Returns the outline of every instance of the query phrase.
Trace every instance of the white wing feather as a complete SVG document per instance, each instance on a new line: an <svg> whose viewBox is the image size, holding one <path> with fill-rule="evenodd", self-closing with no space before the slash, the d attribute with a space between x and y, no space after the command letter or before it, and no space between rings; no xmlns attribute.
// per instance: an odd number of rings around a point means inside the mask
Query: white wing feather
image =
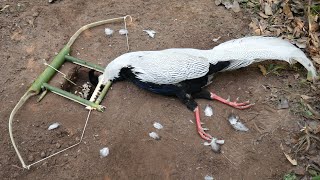
<svg viewBox="0 0 320 180"><path fill-rule="evenodd" d="M203 76L208 73L209 69L209 64L208 60L202 57L192 56L192 55L174 52L169 52L163 51L144 51L128 53L121 56L112 61L107 67L104 74L110 77L118 77L115 75L119 73L115 70L125 67L132 67L133 71L140 80L144 82L149 82L159 84L173 84L178 83L185 80L198 78Z"/></svg>

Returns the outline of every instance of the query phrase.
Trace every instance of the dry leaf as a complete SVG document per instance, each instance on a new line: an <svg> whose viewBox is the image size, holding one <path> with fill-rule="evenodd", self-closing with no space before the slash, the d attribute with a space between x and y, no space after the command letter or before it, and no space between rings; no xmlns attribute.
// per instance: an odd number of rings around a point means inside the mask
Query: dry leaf
<svg viewBox="0 0 320 180"><path fill-rule="evenodd" d="M262 74L265 76L267 75L267 71L265 67L262 65L258 65L259 68Z"/></svg>
<svg viewBox="0 0 320 180"><path fill-rule="evenodd" d="M317 35L313 33L309 33L309 34L311 38L311 42L314 47L315 47L317 52L319 52L318 47L319 49L319 43L320 45L319 39Z"/></svg>
<svg viewBox="0 0 320 180"><path fill-rule="evenodd" d="M258 14L262 17L264 18L268 18L270 17L264 14L264 13L260 11Z"/></svg>
<svg viewBox="0 0 320 180"><path fill-rule="evenodd" d="M251 8L255 7L255 4L249 1L248 3L247 1L247 6Z"/></svg>
<svg viewBox="0 0 320 180"><path fill-rule="evenodd" d="M268 22L266 20L262 19L259 21L259 27L262 33L263 32L264 32L268 26Z"/></svg>
<svg viewBox="0 0 320 180"><path fill-rule="evenodd" d="M288 19L293 19L293 15L290 8L289 4L286 3L283 8L283 12L284 12L286 16L287 14Z"/></svg>
<svg viewBox="0 0 320 180"><path fill-rule="evenodd" d="M284 152L283 152L287 159L292 165L296 166L297 165L297 161L296 160L291 158L289 155Z"/></svg>
<svg viewBox="0 0 320 180"><path fill-rule="evenodd" d="M314 61L318 64L320 65L320 57L318 56L316 57L311 57L313 61Z"/></svg>
<svg viewBox="0 0 320 180"><path fill-rule="evenodd" d="M311 27L310 31L313 32L317 32L319 29L319 24L317 22L313 22L311 23Z"/></svg>
<svg viewBox="0 0 320 180"><path fill-rule="evenodd" d="M258 35L256 36L261 35L261 30L259 29L255 29L254 31L254 35Z"/></svg>
<svg viewBox="0 0 320 180"><path fill-rule="evenodd" d="M235 13L240 12L241 8L240 10L240 6L237 0L234 0L232 7L231 6L232 9Z"/></svg>
<svg viewBox="0 0 320 180"><path fill-rule="evenodd" d="M294 21L295 25L300 29L302 29L304 27L304 23L303 22L300 18L296 17L295 16Z"/></svg>
<svg viewBox="0 0 320 180"><path fill-rule="evenodd" d="M307 39L305 38L301 38L295 41L296 46L297 46L302 49L306 48L307 44Z"/></svg>
<svg viewBox="0 0 320 180"><path fill-rule="evenodd" d="M291 34L293 32L293 28L289 26L285 27L287 28L287 32L288 30Z"/></svg>
<svg viewBox="0 0 320 180"><path fill-rule="evenodd" d="M271 6L267 3L265 3L264 10L266 15L273 15L273 14Z"/></svg>
<svg viewBox="0 0 320 180"><path fill-rule="evenodd" d="M314 98L312 97L305 95L300 95L302 99L307 100Z"/></svg>
<svg viewBox="0 0 320 180"><path fill-rule="evenodd" d="M249 25L249 27L253 29L254 30L259 28L256 22L252 21Z"/></svg>
<svg viewBox="0 0 320 180"><path fill-rule="evenodd" d="M301 35L301 31L299 27L295 27L293 31L293 36L297 38L299 38Z"/></svg>

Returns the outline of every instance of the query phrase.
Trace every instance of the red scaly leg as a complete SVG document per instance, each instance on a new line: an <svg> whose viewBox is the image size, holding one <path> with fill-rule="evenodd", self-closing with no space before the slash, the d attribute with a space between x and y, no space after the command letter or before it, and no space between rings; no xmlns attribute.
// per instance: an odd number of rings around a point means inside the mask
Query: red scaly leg
<svg viewBox="0 0 320 180"><path fill-rule="evenodd" d="M252 104L248 101L242 103L238 103L238 99L232 102L231 103L229 99L227 99L227 100L211 92L210 91L210 96L212 100L217 100L223 103L238 109L245 109L250 107L254 105L254 103L252 103Z"/></svg>
<svg viewBox="0 0 320 180"><path fill-rule="evenodd" d="M197 128L197 130L202 139L209 141L213 140L212 139L212 136L209 134L205 133L202 126L201 127L200 114L199 107L197 106L194 110L196 122Z"/></svg>

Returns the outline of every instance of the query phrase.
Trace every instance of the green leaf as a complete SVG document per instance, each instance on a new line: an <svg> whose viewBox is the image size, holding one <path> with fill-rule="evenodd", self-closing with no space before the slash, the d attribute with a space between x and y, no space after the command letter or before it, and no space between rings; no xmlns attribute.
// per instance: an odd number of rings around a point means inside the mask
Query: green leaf
<svg viewBox="0 0 320 180"><path fill-rule="evenodd" d="M297 180L297 178L295 174L291 173L290 174L286 174L283 179L284 180Z"/></svg>
<svg viewBox="0 0 320 180"><path fill-rule="evenodd" d="M312 177L312 180L320 180L320 176L314 176L316 177Z"/></svg>

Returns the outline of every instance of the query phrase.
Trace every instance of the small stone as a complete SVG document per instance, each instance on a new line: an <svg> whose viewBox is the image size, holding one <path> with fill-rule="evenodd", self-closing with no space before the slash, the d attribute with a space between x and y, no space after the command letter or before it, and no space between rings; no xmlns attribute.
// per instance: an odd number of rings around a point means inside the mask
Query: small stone
<svg viewBox="0 0 320 180"><path fill-rule="evenodd" d="M29 155L28 160L29 162L33 162L34 160L34 159L33 155Z"/></svg>
<svg viewBox="0 0 320 180"><path fill-rule="evenodd" d="M58 150L61 146L61 144L57 143L55 145Z"/></svg>
<svg viewBox="0 0 320 180"><path fill-rule="evenodd" d="M46 154L43 150L40 155L42 157L40 158L45 158L46 156Z"/></svg>

